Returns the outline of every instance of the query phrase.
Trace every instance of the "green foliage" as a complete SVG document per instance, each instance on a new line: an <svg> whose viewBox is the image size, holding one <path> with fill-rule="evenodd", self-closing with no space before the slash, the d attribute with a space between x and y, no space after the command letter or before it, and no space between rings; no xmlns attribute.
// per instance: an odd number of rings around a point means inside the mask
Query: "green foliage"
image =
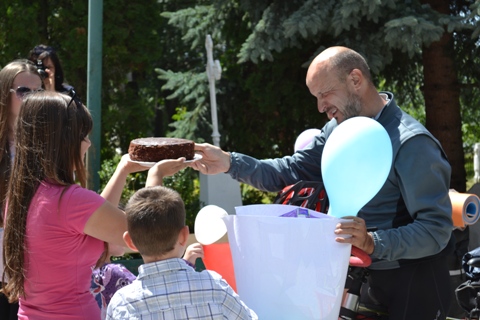
<svg viewBox="0 0 480 320"><path fill-rule="evenodd" d="M143 172L137 172L139 173L130 174L126 183L126 186L123 191L120 203L120 207L124 207L134 192L141 188L145 186L146 178L146 174ZM101 183L100 190L103 190L112 176L121 158L121 155L117 154L112 157L112 158L104 160L101 166L101 170L99 173Z"/></svg>
<svg viewBox="0 0 480 320"><path fill-rule="evenodd" d="M177 22L198 19L198 14L204 12L206 21L212 17L229 17L218 24L214 42L218 43L216 54L221 57L224 70L221 81L217 83L218 91L220 131L224 150L230 148L259 157L275 157L291 153L292 142L297 134L309 127L321 127L325 120L322 116L316 119L314 108L301 110L303 106L313 105L313 100L308 101L308 93L300 91L304 83L304 75L295 74L294 68L306 67L314 56L327 47L334 45L343 45L354 49L366 57L379 88L394 92L399 103L405 110L424 123L426 118L424 105L423 90L431 87L424 83L422 61L424 50L441 39L445 32L453 33L455 40L456 60L459 73L467 75L460 79L462 88L465 82L477 96L479 75L477 64L478 59L479 1L449 2L450 12L435 11L442 5L429 1L330 0L324 1L267 0L255 1L248 0L226 1L215 0L207 18L206 10L195 8L195 16L187 10L167 14L170 24L190 34L186 40L192 43L200 43L202 38L194 40L192 26ZM465 151L472 142L480 138L473 127L479 125L469 123L463 126ZM468 91L461 90L462 116L466 119L471 113L475 114ZM262 128L261 136L250 135L260 127ZM186 107L189 111L197 107L189 103Z"/></svg>
<svg viewBox="0 0 480 320"><path fill-rule="evenodd" d="M471 153L466 153L465 156L466 163L465 166L467 179L466 188L467 191L476 183L474 179L474 171L473 156L473 152Z"/></svg>
<svg viewBox="0 0 480 320"><path fill-rule="evenodd" d="M243 183L240 184L241 189L241 193L242 201L243 205L258 204L269 204L274 202L277 193L261 191L253 187Z"/></svg>
<svg viewBox="0 0 480 320"><path fill-rule="evenodd" d="M419 52L422 45L428 45L431 43L440 39L444 32L443 26L435 25L434 21L430 21L422 17L406 16L401 18L392 20L385 24L385 41L394 49L398 49L408 54L410 58L413 58L417 52Z"/></svg>
<svg viewBox="0 0 480 320"><path fill-rule="evenodd" d="M261 158L279 157L293 153L293 148L296 137L304 130L308 128L321 128L326 121L326 117L318 112L315 100L310 94L305 85L306 70L298 67L308 57L301 55L297 55L295 50L289 49L286 54L276 56L276 63L264 63L257 65L247 64L235 70L229 70L225 76L225 94L218 97L221 119L220 123L224 125L222 132L227 132L228 137L225 145L233 149ZM240 72L241 76L237 76L236 72ZM233 114L230 110L234 110Z"/></svg>
<svg viewBox="0 0 480 320"><path fill-rule="evenodd" d="M199 194L199 187L198 173L190 168L186 168L173 176L164 178L164 186L171 188L180 193L185 204L186 214L187 212L186 222L192 232L196 215L200 209ZM136 173L130 174L126 183L126 186L123 191L120 203L120 207L124 207L132 195L138 190L144 187L146 182L147 172L145 171ZM101 191L105 188L106 184L113 174L122 155L116 154L111 159L107 159L102 162L101 171L99 172L101 183Z"/></svg>
<svg viewBox="0 0 480 320"><path fill-rule="evenodd" d="M478 18L479 15L480 17L480 2L479 0L475 0L475 1L470 7L471 10L469 15L470 21L473 25L474 27L474 31L472 35L473 40L474 39L478 39L480 35L480 22Z"/></svg>
<svg viewBox="0 0 480 320"><path fill-rule="evenodd" d="M181 137L194 140L198 137L210 130L210 122L206 119L208 106L205 98L208 96L208 81L205 73L196 73L192 71L188 72L174 72L170 70L166 71L159 68L155 70L158 74L158 78L167 82L161 88L172 93L166 99L178 99L179 102L186 105L195 103L196 107L192 110L188 110L187 107L176 107L176 113L172 118L176 121L169 125L174 129L169 135L175 137ZM196 142L202 142L201 138Z"/></svg>
<svg viewBox="0 0 480 320"><path fill-rule="evenodd" d="M400 100L397 100L397 104L399 105L401 109L416 119L424 125L426 121L426 117L424 105L423 98L419 93L420 89L418 85L413 88L409 88L408 86L410 83L405 84L405 83L402 84L394 81L390 83L383 78L378 85L379 91L391 91L395 89L401 93L400 97L404 98ZM410 93L408 92L413 91Z"/></svg>
<svg viewBox="0 0 480 320"><path fill-rule="evenodd" d="M306 69L314 56L327 47L334 45L348 46L362 54L367 60L379 89L394 92L398 103L405 110L421 121L425 119L423 92L425 88L422 61L423 50L447 32L453 32L455 44L454 57L461 91L463 146L467 153L479 139L479 81L480 77L478 43L480 31L480 1L450 1L450 14L439 13L423 1L367 0L226 0L130 0L104 0L104 7L101 157L103 161L101 178L104 185L113 172L118 155L126 152L130 139L142 136L174 136L192 139L198 142L211 142L211 115L208 83L205 71L205 35L210 34L214 42L213 55L222 65L222 77L216 84L218 120L222 148L246 153L259 158L277 157L291 154L296 136L309 127L321 128L327 119L317 111L315 100L305 86ZM62 61L67 81L75 87L84 102L87 90L88 3L84 1L60 0L5 0L0 2L0 66L16 58L25 57L33 46L42 43L55 46ZM196 174L185 170L181 177L175 177L171 182L187 198L198 194ZM241 187L245 203L268 201L269 197ZM131 176L125 198L144 184L145 174ZM193 197L187 206L196 207Z"/></svg>
<svg viewBox="0 0 480 320"><path fill-rule="evenodd" d="M192 64L198 65L204 56L189 56L189 45L184 44L178 31L167 24L167 20L160 15L162 11L176 10L187 2L147 0L120 1L104 0L102 62L103 66L102 101L101 155L102 165L100 176L102 189L112 175L119 160L119 154L126 153L130 140L134 138L146 136L169 136L180 135L194 139L195 130L189 130L193 125L208 128L208 124L203 118L202 112L192 112L178 105L178 99L167 99L171 92L160 89L165 82L157 78L156 68L182 70ZM16 0L0 1L0 9L3 14L0 23L0 67L16 58L27 57L29 50L41 43L53 46L60 57L67 82L74 86L82 101L86 101L87 85L88 1L58 0L24 1ZM182 178L181 172L173 187L189 194L183 195L190 217L196 213L192 198L199 193L194 191L194 186L190 185L180 188L177 184L189 178L195 179L195 175L189 174ZM130 176L122 198L124 203L133 192L144 185L146 177L145 173L138 173ZM188 119L184 128L178 123L179 131L171 126L174 117L179 120Z"/></svg>
<svg viewBox="0 0 480 320"><path fill-rule="evenodd" d="M198 172L197 172L190 168L187 168L171 177L164 178L164 185L173 189L180 193L185 204L186 214L187 212L186 221L187 224L190 228L191 233L195 230L193 229L196 215L200 209L200 199L199 201L200 188L198 176Z"/></svg>
<svg viewBox="0 0 480 320"><path fill-rule="evenodd" d="M251 63L237 64L238 54L234 49L245 39L241 35L246 32L247 24L246 15L233 5L222 5L216 2L214 17L225 17L226 21L217 25L212 35L214 46L214 59L219 59L223 69L221 80L216 82L218 108L218 122L222 147L235 149L259 157L281 156L292 152L295 138L303 130L310 127L322 127L325 117L317 113L314 100L304 84L306 70L298 67L307 60L312 53L298 55L298 50L288 49L288 54L274 57L281 63L268 63L255 65ZM189 129L196 132L197 141L211 141L210 114L209 100L204 100L208 95L208 83L205 71L206 58L199 64L188 69L174 70L157 70L160 79L167 81L163 88L173 92L169 98L178 99L183 106L180 110L185 116L173 124L177 132L184 132ZM202 9L196 6L194 10L180 10L175 13L164 13L163 16L169 17L169 23L184 31L179 33L184 34L191 28L186 21L199 19L198 14L203 12L205 16L200 19L207 20L212 18L212 8ZM205 48L197 48L194 44L205 40L205 33L201 39L182 37L192 43L191 47L196 49L189 56L204 56ZM200 128L200 120L209 125ZM216 39L215 34L222 37Z"/></svg>
<svg viewBox="0 0 480 320"><path fill-rule="evenodd" d="M218 20L213 6L209 5L196 5L195 7L182 9L175 12L163 12L161 15L169 20L169 24L177 26L186 31L182 37L183 41L191 44L190 49L193 50L205 44L203 40L206 34L212 34L213 38L217 36L217 33L221 26L225 21Z"/></svg>
<svg viewBox="0 0 480 320"><path fill-rule="evenodd" d="M466 96L462 104L462 128L464 147L467 153L473 153L473 147L475 143L479 143L480 133L479 118L480 120L480 108L477 107L480 103L480 96L478 90L467 90L470 91L470 95Z"/></svg>

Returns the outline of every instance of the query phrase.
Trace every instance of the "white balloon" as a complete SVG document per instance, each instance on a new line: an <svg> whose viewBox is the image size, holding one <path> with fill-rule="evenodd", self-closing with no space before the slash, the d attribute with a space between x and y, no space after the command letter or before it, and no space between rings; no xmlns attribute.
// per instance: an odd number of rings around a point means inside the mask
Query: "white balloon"
<svg viewBox="0 0 480 320"><path fill-rule="evenodd" d="M294 145L294 151L302 150L303 149L312 142L315 136L321 133L320 129L311 128L313 129L308 129L302 132L297 138Z"/></svg>
<svg viewBox="0 0 480 320"><path fill-rule="evenodd" d="M207 205L200 210L197 215L195 220L194 229L195 237L197 241L203 245L208 245L213 243L217 241L221 238L226 234L227 230L226 226L222 218L228 214L224 209L215 205Z"/></svg>

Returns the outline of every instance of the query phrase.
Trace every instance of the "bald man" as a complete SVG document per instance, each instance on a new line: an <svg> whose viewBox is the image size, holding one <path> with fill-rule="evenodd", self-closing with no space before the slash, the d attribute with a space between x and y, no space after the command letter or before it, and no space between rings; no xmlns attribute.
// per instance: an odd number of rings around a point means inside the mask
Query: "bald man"
<svg viewBox="0 0 480 320"><path fill-rule="evenodd" d="M312 95L316 97L318 111L326 114L330 120L309 146L287 157L261 160L236 152L226 152L210 144L196 144L195 151L203 155L202 159L190 165L204 174L229 173L232 178L265 191L274 192L299 181L322 181L321 170L321 161L324 145L332 131L345 120L357 116L371 117L380 123L389 134L393 149L393 163L386 182L377 195L357 213L345 214L351 217L345 222L339 223L335 231L337 242L353 244L368 253L372 259L368 277L369 291L372 300L389 310L391 320L404 320L445 319L450 306L451 291L449 273L445 257L453 251L454 241L452 234L451 203L448 195L451 169L446 156L440 144L425 127L398 107L391 92L379 92L373 83L368 64L360 54L346 47L331 47L320 53L312 62L308 69L306 83ZM375 232L366 229L375 228Z"/></svg>

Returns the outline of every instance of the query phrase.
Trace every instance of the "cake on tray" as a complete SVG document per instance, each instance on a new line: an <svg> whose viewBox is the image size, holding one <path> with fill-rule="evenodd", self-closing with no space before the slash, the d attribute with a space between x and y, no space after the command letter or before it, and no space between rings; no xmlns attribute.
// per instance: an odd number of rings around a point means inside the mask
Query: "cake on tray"
<svg viewBox="0 0 480 320"><path fill-rule="evenodd" d="M157 162L166 159L177 159L184 156L188 160L192 160L194 156L194 142L190 140L177 138L153 137L149 137L147 138L140 138L132 140L130 143L128 152L131 160L143 162Z"/></svg>

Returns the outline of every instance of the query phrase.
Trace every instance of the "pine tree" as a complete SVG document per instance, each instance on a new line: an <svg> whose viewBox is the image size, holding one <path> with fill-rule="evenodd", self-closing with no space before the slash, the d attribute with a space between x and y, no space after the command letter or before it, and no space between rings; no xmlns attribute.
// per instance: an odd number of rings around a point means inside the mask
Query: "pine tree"
<svg viewBox="0 0 480 320"><path fill-rule="evenodd" d="M452 176L451 187L464 192L466 179L462 135L461 102L463 83L469 83L469 94L475 86L473 96L478 97L478 75L468 71L473 62L459 56L458 52L469 52L470 58L475 51L479 32L479 1L423 0L407 0L403 1L387 0L327 0L323 1L313 0L262 0L256 1L248 0L226 1L215 0L214 4L217 39L227 50L223 54L233 55L229 51L232 37L241 47L237 54L237 62L246 66L236 67L242 73L251 70L281 70L286 58L290 64L295 63L297 68L305 68L314 56L329 46L342 45L354 49L366 58L379 85L383 89L395 92L399 103L419 108L425 107L427 128L440 140L452 166ZM264 97L270 97L274 94L268 87L269 75L257 75L258 83L263 83ZM257 103L260 109L270 102L249 100L251 104ZM255 79L251 72L244 76L247 82ZM291 59L295 55L303 60ZM256 89L247 85L242 88ZM292 86L289 93L297 90ZM298 101L307 101L303 97ZM298 107L292 103L291 108ZM278 120L272 116L272 121Z"/></svg>

